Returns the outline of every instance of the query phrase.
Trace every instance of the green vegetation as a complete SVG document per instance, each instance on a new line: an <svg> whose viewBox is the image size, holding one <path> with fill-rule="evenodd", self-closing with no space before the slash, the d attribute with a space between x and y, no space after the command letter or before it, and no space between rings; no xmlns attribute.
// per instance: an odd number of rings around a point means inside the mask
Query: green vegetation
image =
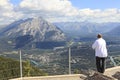
<svg viewBox="0 0 120 80"><path fill-rule="evenodd" d="M0 57L0 80L7 80L12 78L16 78L20 77L20 69L19 64L20 66L19 61L17 61L13 59ZM24 61L23 64L23 76L43 76L48 75L46 73L35 67L31 66L30 62L28 61Z"/></svg>

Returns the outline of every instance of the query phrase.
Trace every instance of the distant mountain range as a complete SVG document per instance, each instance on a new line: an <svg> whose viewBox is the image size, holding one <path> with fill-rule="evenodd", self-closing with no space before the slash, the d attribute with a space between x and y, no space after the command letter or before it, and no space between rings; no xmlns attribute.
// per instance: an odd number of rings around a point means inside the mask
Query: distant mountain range
<svg viewBox="0 0 120 80"><path fill-rule="evenodd" d="M67 33L69 35L78 35L83 36L87 35L87 36L91 34L104 33L106 33L113 30L114 33L114 30L113 29L119 26L120 26L120 23L114 22L102 23L98 23L84 22L60 22L56 23L53 23L60 28L62 31L63 29L63 32ZM116 34L116 31L115 32Z"/></svg>
<svg viewBox="0 0 120 80"><path fill-rule="evenodd" d="M106 34L110 35L115 36L120 36L120 24L119 26L113 29Z"/></svg>

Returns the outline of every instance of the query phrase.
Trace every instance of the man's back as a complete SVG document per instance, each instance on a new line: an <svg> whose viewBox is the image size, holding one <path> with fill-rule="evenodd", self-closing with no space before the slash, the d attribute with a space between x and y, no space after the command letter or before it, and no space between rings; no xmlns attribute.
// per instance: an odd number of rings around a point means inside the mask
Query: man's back
<svg viewBox="0 0 120 80"><path fill-rule="evenodd" d="M108 53L107 55L106 43L104 39L102 38L100 38L96 40L92 46L93 49L95 49L95 56L102 57L107 57Z"/></svg>

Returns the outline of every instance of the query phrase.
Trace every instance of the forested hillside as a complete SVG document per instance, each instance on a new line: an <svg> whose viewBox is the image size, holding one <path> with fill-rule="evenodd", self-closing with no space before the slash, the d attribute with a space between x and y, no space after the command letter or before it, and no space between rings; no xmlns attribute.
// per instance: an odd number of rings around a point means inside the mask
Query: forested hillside
<svg viewBox="0 0 120 80"><path fill-rule="evenodd" d="M19 64L20 66L19 61L17 61L13 59L0 57L0 80L7 80L12 78L16 78L20 77L20 69ZM46 73L35 67L31 66L29 61L24 61L23 64L23 76L35 76L48 75Z"/></svg>

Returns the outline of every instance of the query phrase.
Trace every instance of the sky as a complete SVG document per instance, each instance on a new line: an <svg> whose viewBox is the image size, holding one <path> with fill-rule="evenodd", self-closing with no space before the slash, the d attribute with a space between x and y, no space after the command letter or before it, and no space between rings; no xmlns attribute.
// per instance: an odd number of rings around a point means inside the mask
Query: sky
<svg viewBox="0 0 120 80"><path fill-rule="evenodd" d="M0 0L0 25L8 24L16 20L27 18L35 17L39 17L41 16L46 20L50 22L83 22L83 21L96 22L100 23L103 22L120 22L120 5L119 7L120 0Z"/></svg>
<svg viewBox="0 0 120 80"><path fill-rule="evenodd" d="M76 7L81 9L85 8L96 9L101 9L102 10L110 8L120 8L120 4L119 6L120 2L120 0L69 0L72 2L73 6L77 6Z"/></svg>

